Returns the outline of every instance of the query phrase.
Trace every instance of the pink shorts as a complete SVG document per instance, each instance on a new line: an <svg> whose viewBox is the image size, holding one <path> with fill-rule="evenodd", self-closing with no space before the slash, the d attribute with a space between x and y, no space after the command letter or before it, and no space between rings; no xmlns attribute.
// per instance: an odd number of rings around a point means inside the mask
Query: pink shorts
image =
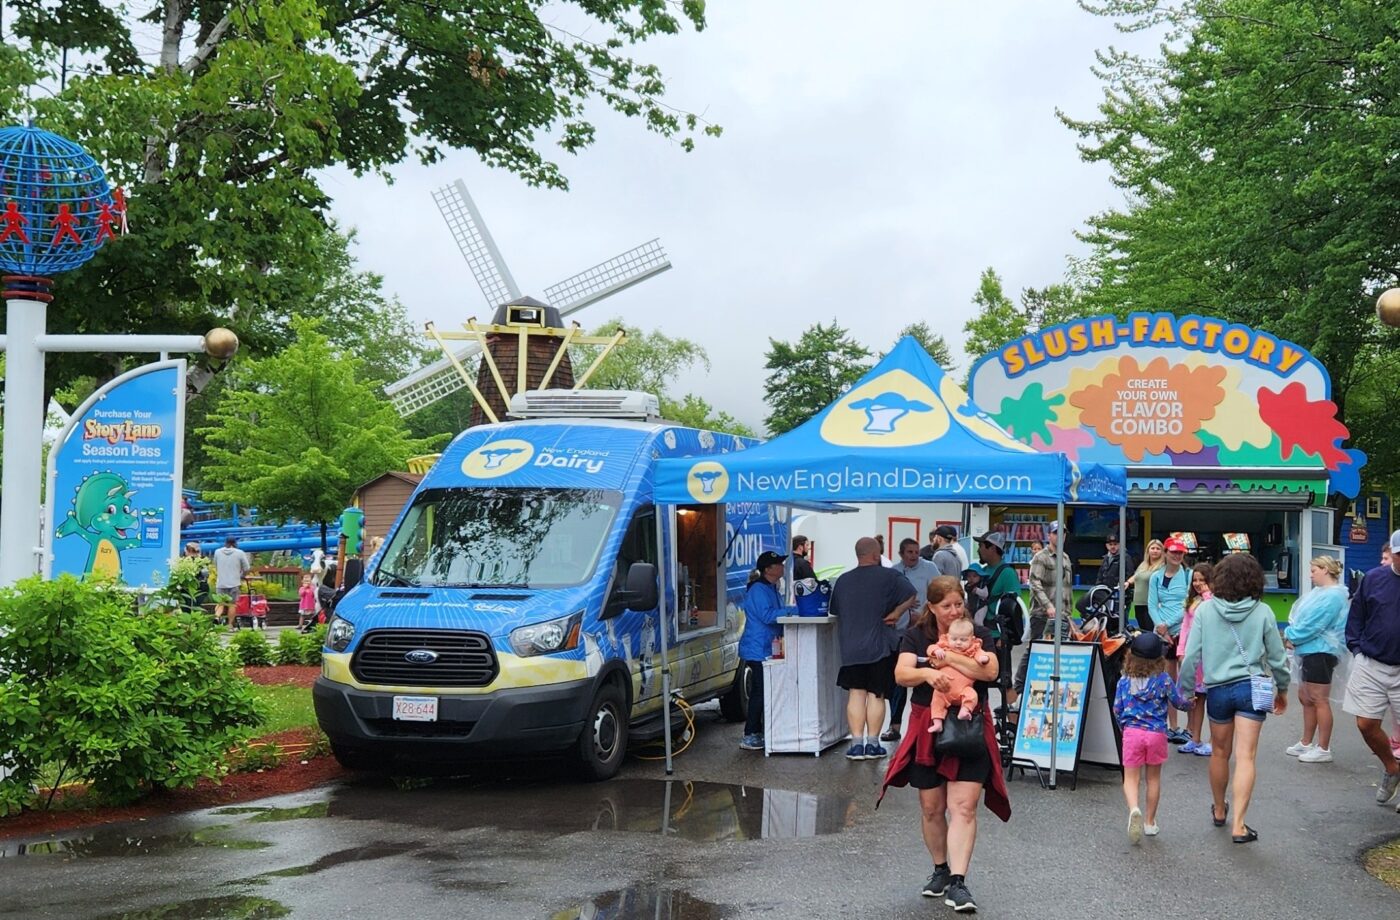
<svg viewBox="0 0 1400 920"><path fill-rule="evenodd" d="M1129 727L1122 732L1123 744L1123 767L1140 767L1144 765L1159 765L1167 762L1169 750L1166 733L1149 731Z"/></svg>

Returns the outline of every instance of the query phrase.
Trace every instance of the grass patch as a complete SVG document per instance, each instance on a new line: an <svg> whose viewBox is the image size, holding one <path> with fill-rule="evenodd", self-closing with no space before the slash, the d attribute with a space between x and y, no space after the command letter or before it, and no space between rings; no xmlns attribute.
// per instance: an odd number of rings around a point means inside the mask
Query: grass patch
<svg viewBox="0 0 1400 920"><path fill-rule="evenodd" d="M1366 870L1389 886L1400 892L1400 838L1394 841L1375 848L1365 855L1364 863Z"/></svg>
<svg viewBox="0 0 1400 920"><path fill-rule="evenodd" d="M260 734L272 734L290 729L312 727L317 726L311 689L284 685L263 685L254 687L255 694L266 707L268 719L258 730Z"/></svg>

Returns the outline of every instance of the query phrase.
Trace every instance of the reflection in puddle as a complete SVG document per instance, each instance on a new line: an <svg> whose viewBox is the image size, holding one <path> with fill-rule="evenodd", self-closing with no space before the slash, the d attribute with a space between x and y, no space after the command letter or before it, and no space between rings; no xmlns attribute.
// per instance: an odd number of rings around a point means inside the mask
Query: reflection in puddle
<svg viewBox="0 0 1400 920"><path fill-rule="evenodd" d="M716 783L643 780L617 780L601 784L512 788L471 787L464 789L448 781L405 793L354 787L336 789L329 804L330 817L397 821L449 831L479 828L526 831L547 831L552 835L594 831L657 833L699 842L731 840L798 838L838 833L848 827L854 815L850 798Z"/></svg>
<svg viewBox="0 0 1400 920"><path fill-rule="evenodd" d="M230 896L198 899L117 914L107 915L108 920L272 920L289 916L292 911L281 903L263 898L250 896Z"/></svg>
<svg viewBox="0 0 1400 920"><path fill-rule="evenodd" d="M378 842L369 845L336 851L323 856L311 863L268 872L261 874L258 879L307 876L315 874L335 867L352 863L371 861L414 852L423 848L423 843L398 843Z"/></svg>
<svg viewBox="0 0 1400 920"><path fill-rule="evenodd" d="M218 810L213 814L220 815L251 815L249 823L264 823L327 817L329 802L319 802L303 806L287 808L255 807L231 807Z"/></svg>
<svg viewBox="0 0 1400 920"><path fill-rule="evenodd" d="M721 920L729 914L720 906L696 898L683 891L668 890L646 885L641 885L600 895L587 904L555 914L550 920L666 920Z"/></svg>
<svg viewBox="0 0 1400 920"><path fill-rule="evenodd" d="M80 858L159 855L204 848L242 850L262 849L272 845L265 841L230 838L221 835L230 825L212 825L195 831L169 834L133 834L130 829L98 831L77 837L20 844L0 843L0 857L34 855L61 855Z"/></svg>

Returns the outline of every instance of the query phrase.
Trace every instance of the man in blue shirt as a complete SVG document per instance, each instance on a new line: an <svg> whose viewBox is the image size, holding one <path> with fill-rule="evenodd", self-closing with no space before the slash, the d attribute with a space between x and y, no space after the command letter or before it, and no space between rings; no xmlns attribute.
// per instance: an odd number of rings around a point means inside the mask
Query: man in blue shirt
<svg viewBox="0 0 1400 920"><path fill-rule="evenodd" d="M1353 596L1345 632L1346 646L1355 655L1343 705L1344 709L1355 716L1362 737L1381 763L1383 769L1376 796L1377 804L1389 804L1400 789L1400 767L1381 724L1387 710L1400 716L1400 567L1400 529L1391 535L1392 563L1368 571Z"/></svg>

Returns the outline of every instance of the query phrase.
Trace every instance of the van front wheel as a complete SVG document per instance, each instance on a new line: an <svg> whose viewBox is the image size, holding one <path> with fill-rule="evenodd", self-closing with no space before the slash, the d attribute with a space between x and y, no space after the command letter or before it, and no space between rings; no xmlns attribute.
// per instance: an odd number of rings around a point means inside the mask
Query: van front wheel
<svg viewBox="0 0 1400 920"><path fill-rule="evenodd" d="M619 686L609 683L599 689L588 711L586 721L571 756L581 778L587 781L602 781L610 778L618 772L626 752L629 716L624 693Z"/></svg>
<svg viewBox="0 0 1400 920"><path fill-rule="evenodd" d="M730 690L720 698L720 708L722 717L729 722L742 722L747 720L751 681L752 679L747 662L741 660Z"/></svg>

